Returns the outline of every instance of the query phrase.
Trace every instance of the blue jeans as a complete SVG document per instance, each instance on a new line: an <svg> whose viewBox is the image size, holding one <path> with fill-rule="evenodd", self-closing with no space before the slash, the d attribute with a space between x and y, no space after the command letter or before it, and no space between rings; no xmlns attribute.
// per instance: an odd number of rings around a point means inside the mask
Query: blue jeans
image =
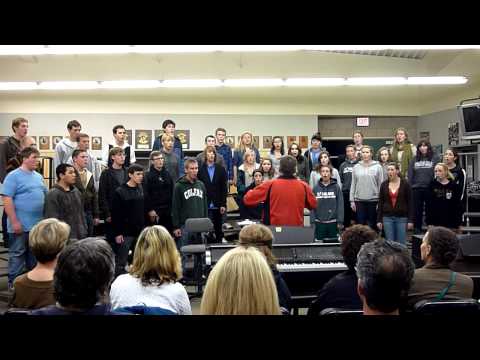
<svg viewBox="0 0 480 360"><path fill-rule="evenodd" d="M386 240L396 241L405 245L406 243L407 224L408 220L406 217L383 217L383 223L385 235Z"/></svg>
<svg viewBox="0 0 480 360"><path fill-rule="evenodd" d="M9 233L9 246L8 251L9 255L8 268L8 284L11 286L16 277L20 275L25 272L25 266L27 271L29 271L35 267L36 263L36 259L31 252L28 244L29 238L29 232L24 232L20 234Z"/></svg>

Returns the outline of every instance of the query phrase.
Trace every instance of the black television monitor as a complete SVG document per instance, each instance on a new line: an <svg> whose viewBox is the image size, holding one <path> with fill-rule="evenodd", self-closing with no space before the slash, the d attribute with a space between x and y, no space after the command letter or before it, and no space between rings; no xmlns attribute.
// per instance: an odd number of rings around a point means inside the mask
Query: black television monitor
<svg viewBox="0 0 480 360"><path fill-rule="evenodd" d="M463 134L464 137L476 137L480 138L480 99L479 102L462 105L457 106L458 113Z"/></svg>

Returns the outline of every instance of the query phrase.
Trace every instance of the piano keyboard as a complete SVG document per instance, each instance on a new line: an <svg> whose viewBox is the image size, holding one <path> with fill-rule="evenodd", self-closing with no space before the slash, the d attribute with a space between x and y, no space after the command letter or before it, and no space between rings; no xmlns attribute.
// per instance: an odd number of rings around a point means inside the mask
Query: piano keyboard
<svg viewBox="0 0 480 360"><path fill-rule="evenodd" d="M277 264L277 269L281 272L302 272L317 271L348 270L347 266L342 262L330 262L326 263L281 263Z"/></svg>

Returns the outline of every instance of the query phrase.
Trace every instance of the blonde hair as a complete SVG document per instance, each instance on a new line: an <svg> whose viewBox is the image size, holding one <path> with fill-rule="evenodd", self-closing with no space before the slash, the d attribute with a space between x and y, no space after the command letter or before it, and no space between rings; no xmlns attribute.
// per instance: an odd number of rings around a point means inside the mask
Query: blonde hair
<svg viewBox="0 0 480 360"><path fill-rule="evenodd" d="M455 179L453 175L446 164L440 162L436 164L435 167L438 166L442 167L445 173L446 173L446 177L451 181Z"/></svg>
<svg viewBox="0 0 480 360"><path fill-rule="evenodd" d="M243 140L246 134L250 135L251 139L250 149L253 149L254 147L254 143L253 145L254 140L253 135L252 133L247 131L241 134L240 139L238 146L238 150L242 152L243 152L246 150L246 146L243 144Z"/></svg>
<svg viewBox="0 0 480 360"><path fill-rule="evenodd" d="M54 260L63 249L70 235L70 226L64 222L60 221L55 218L47 218L36 224L31 230L29 236L29 245L33 254L39 263L46 263Z"/></svg>
<svg viewBox="0 0 480 360"><path fill-rule="evenodd" d="M164 283L175 282L182 277L182 273L180 257L173 239L169 233L163 226L156 225L145 228L139 235L135 249L133 263L129 271L132 276L139 278L144 286L153 285L160 285Z"/></svg>
<svg viewBox="0 0 480 360"><path fill-rule="evenodd" d="M239 234L239 245L246 247L252 246L258 248L264 255L270 267L274 267L277 261L272 252L272 245L274 237L272 231L266 226L262 224L251 224L243 227Z"/></svg>
<svg viewBox="0 0 480 360"><path fill-rule="evenodd" d="M267 263L264 256L256 248L239 246L227 252L214 267L208 278L201 304L200 313L204 315L280 315L280 308L277 291L272 272Z"/></svg>
<svg viewBox="0 0 480 360"><path fill-rule="evenodd" d="M161 137L161 142L164 143L165 141L170 139L170 140L174 141L174 137L172 135L164 133Z"/></svg>
<svg viewBox="0 0 480 360"><path fill-rule="evenodd" d="M256 155L254 151L250 149L249 150L245 150L244 154L243 155L243 162L245 163L247 159L247 158L250 154L254 159L254 164L256 161Z"/></svg>

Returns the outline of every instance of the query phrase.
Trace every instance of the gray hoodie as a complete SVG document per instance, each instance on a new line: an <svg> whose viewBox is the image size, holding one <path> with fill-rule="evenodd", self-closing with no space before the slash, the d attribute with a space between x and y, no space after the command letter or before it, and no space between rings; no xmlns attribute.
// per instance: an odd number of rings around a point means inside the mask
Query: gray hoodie
<svg viewBox="0 0 480 360"><path fill-rule="evenodd" d="M64 138L55 146L54 167L54 169L53 167L54 173L57 166L63 163L67 163L73 152L77 147L77 142L73 142L68 138Z"/></svg>
<svg viewBox="0 0 480 360"><path fill-rule="evenodd" d="M350 202L357 201L378 201L381 183L385 180L383 168L378 161L371 161L368 166L364 166L364 161L361 161L353 167L352 180L350 191Z"/></svg>
<svg viewBox="0 0 480 360"><path fill-rule="evenodd" d="M344 218L344 211L343 194L341 188L335 179L332 178L327 186L320 181L314 186L313 192L317 199L317 207L313 210L315 222L328 223L335 222L343 224Z"/></svg>

